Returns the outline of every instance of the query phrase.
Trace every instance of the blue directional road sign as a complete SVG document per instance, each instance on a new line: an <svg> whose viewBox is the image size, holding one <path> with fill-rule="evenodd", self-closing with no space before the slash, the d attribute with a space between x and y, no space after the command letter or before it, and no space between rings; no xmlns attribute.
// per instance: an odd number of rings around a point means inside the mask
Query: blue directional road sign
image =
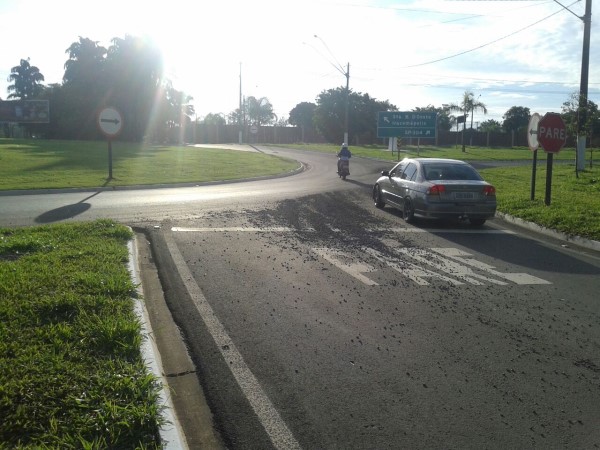
<svg viewBox="0 0 600 450"><path fill-rule="evenodd" d="M433 111L410 111L406 112L390 111L378 112L377 137L382 138L386 137L417 138L435 138L437 130L437 112Z"/></svg>

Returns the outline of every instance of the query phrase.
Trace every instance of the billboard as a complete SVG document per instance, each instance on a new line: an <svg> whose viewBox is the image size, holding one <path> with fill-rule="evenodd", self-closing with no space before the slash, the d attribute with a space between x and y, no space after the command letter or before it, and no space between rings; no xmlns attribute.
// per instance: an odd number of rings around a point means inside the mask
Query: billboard
<svg viewBox="0 0 600 450"><path fill-rule="evenodd" d="M33 123L49 123L49 100L17 100L15 101L0 101L0 122Z"/></svg>

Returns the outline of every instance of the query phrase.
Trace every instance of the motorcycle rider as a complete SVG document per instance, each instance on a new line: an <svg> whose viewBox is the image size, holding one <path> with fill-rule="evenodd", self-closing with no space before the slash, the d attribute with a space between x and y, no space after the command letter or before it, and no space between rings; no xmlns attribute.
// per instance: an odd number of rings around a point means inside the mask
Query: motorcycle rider
<svg viewBox="0 0 600 450"><path fill-rule="evenodd" d="M337 153L338 159L337 165L338 167L338 173L340 173L341 167L341 161L349 161L352 155L346 143L342 143L340 151Z"/></svg>

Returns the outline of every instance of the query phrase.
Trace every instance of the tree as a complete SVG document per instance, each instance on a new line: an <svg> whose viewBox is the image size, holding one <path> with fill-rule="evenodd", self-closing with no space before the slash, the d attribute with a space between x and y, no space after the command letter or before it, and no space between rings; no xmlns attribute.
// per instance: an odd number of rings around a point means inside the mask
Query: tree
<svg viewBox="0 0 600 450"><path fill-rule="evenodd" d="M578 122L579 100L579 93L572 93L567 101L564 102L561 109L561 114L566 125L568 134L574 136L578 136ZM591 136L590 135L600 133L600 117L597 104L588 99L587 121L584 128L585 135Z"/></svg>
<svg viewBox="0 0 600 450"><path fill-rule="evenodd" d="M171 81L167 81L164 90L164 97L155 101L161 102L160 107L161 114L159 118L163 119L152 124L151 131L157 132L161 133L160 126L166 126L168 135L167 138L170 142L176 142L180 144L183 142L185 135L185 128L191 124L191 117L194 113L194 109L190 102L193 98L185 93L174 88ZM157 109L157 105L154 105L155 109Z"/></svg>
<svg viewBox="0 0 600 450"><path fill-rule="evenodd" d="M290 112L288 121L291 125L299 127L302 135L301 139L303 143L305 140L305 132L315 129L314 122L315 111L317 106L315 103L307 102L301 102L294 107Z"/></svg>
<svg viewBox="0 0 600 450"><path fill-rule="evenodd" d="M492 119L485 121L481 123L480 128L479 126L480 131L487 133L488 132L492 132L496 133L502 131L502 125L499 121Z"/></svg>
<svg viewBox="0 0 600 450"><path fill-rule="evenodd" d="M291 125L300 127L309 128L313 128L314 126L313 120L316 107L316 103L306 102L302 102L298 104L290 111L288 120Z"/></svg>
<svg viewBox="0 0 600 450"><path fill-rule="evenodd" d="M204 124L211 125L224 125L226 124L226 120L224 116L219 113L210 113L205 116L205 117L203 121Z"/></svg>
<svg viewBox="0 0 600 450"><path fill-rule="evenodd" d="M106 67L109 84L109 88L106 93L105 101L109 102L120 110L128 124L122 134L123 138L141 141L150 126L164 126L156 121L151 122L156 104L157 100L165 99L166 92L163 82L163 60L159 49L151 40L127 35L123 38L114 38L108 50L106 61Z"/></svg>
<svg viewBox="0 0 600 450"><path fill-rule="evenodd" d="M247 98L247 111L248 117L251 123L259 126L263 124L268 124L273 122L276 116L273 111L273 106L266 97L261 97L259 100L252 96Z"/></svg>
<svg viewBox="0 0 600 450"><path fill-rule="evenodd" d="M502 125L503 129L510 133L512 131L517 132L527 128L531 116L529 107L513 106L502 116L504 120Z"/></svg>
<svg viewBox="0 0 600 450"><path fill-rule="evenodd" d="M377 112L381 111L398 110L395 106L386 101L378 101L367 94L357 93L350 90L348 95L349 99L349 142L357 142L363 135L368 141L375 140L377 127ZM330 142L338 142L345 132L345 117L346 87L339 87L321 92L317 98L317 106L314 113L314 125L318 132Z"/></svg>
<svg viewBox="0 0 600 450"><path fill-rule="evenodd" d="M78 41L71 44L65 51L68 55L68 60L64 63L65 72L63 76L63 90L62 94L68 102L69 107L62 111L70 125L68 133L73 137L81 139L91 139L99 136L96 123L96 116L101 105L105 100L106 94L109 89L109 81L107 77L106 62L107 50L95 41L80 36Z"/></svg>
<svg viewBox="0 0 600 450"><path fill-rule="evenodd" d="M449 111L448 107L444 107L438 108L432 105L429 105L425 107L417 107L412 110L416 112L425 111L433 111L437 113L437 124L438 130L443 131L449 131L454 123L455 120L453 116L449 115Z"/></svg>
<svg viewBox="0 0 600 450"><path fill-rule="evenodd" d="M561 116L562 116L566 126L568 134L572 136L578 136L579 100L580 98L579 93L572 93L568 100L563 103ZM593 165L593 147L592 143L594 135L600 134L600 112L596 103L588 99L587 104L587 109L586 122L583 129L584 133L590 140L590 165Z"/></svg>
<svg viewBox="0 0 600 450"><path fill-rule="evenodd" d="M470 113L471 117L471 124L470 128L473 129L473 119L474 111L479 110L483 111L484 114L487 114L487 109L486 105L474 98L474 94L469 91L464 91L463 98L460 104L451 104L448 109L451 111L455 111L462 112L463 119L462 142L462 151L465 152L464 133L466 125L466 118Z"/></svg>
<svg viewBox="0 0 600 450"><path fill-rule="evenodd" d="M316 130L330 142L336 142L341 141L345 131L345 112L346 92L345 88L336 88L321 92L316 100L316 107L314 113L314 123ZM351 90L347 96L354 97L354 94ZM353 127L349 126L352 131Z"/></svg>
<svg viewBox="0 0 600 450"><path fill-rule="evenodd" d="M76 83L89 83L89 81L94 80L98 83L99 79L103 72L107 49L99 45L97 41L93 41L88 38L83 38L80 36L78 42L74 42L66 51L70 58L64 63L65 72L63 76L63 81L65 84ZM86 86L89 88L93 86Z"/></svg>
<svg viewBox="0 0 600 450"><path fill-rule="evenodd" d="M11 72L8 78L8 81L13 83L6 88L9 93L8 98L31 99L35 98L41 93L42 89L41 81L44 81L44 76L36 66L30 66L30 58L25 59L21 59L19 65L11 68Z"/></svg>
<svg viewBox="0 0 600 450"><path fill-rule="evenodd" d="M275 126L280 127L288 127L290 124L288 118L284 117L286 116L280 116L282 117L277 117L274 123Z"/></svg>
<svg viewBox="0 0 600 450"><path fill-rule="evenodd" d="M17 98L23 100L38 98L43 90L43 86L40 82L44 81L44 77L36 66L30 66L30 58L25 59L21 59L19 65L12 68L8 80L11 84L6 88L9 93L8 98ZM24 124L25 133L30 137L35 126L34 124ZM10 134L10 131L6 132L9 128L5 128L5 134Z"/></svg>

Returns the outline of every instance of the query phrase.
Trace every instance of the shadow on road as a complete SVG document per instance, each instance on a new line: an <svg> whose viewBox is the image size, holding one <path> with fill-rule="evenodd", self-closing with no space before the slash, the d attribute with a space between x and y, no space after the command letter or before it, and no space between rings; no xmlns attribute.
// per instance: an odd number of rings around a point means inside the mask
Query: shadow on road
<svg viewBox="0 0 600 450"><path fill-rule="evenodd" d="M98 191L77 203L67 205L45 212L34 219L36 223L40 223L44 224L56 222L72 218L83 213L91 208L91 204L85 202L103 191Z"/></svg>

